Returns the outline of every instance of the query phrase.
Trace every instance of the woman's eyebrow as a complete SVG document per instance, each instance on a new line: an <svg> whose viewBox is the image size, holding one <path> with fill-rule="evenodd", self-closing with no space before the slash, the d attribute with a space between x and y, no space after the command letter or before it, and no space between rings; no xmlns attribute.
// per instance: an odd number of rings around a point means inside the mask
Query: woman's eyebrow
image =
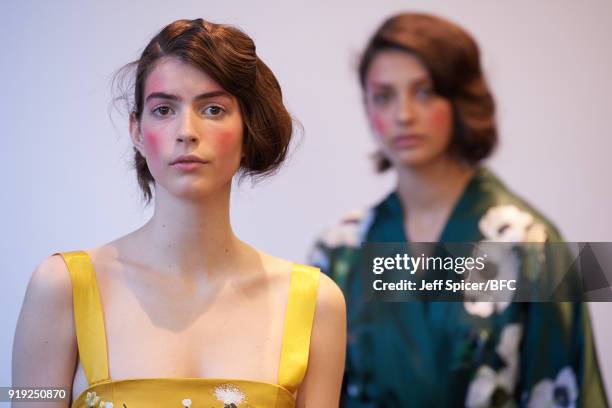
<svg viewBox="0 0 612 408"><path fill-rule="evenodd" d="M157 98L164 99L175 100L179 100L180 98L179 97L175 95L162 92L154 92L150 94L145 98L145 102L147 102L151 99Z"/></svg>
<svg viewBox="0 0 612 408"><path fill-rule="evenodd" d="M421 76L423 77L418 77L411 81L411 85L415 86L424 85L431 85L434 83L433 82L429 76Z"/></svg>
<svg viewBox="0 0 612 408"><path fill-rule="evenodd" d="M389 83L381 82L373 82L369 85L373 88L380 89L392 89L393 87L393 85Z"/></svg>
<svg viewBox="0 0 612 408"><path fill-rule="evenodd" d="M177 101L182 99L176 95L163 92L154 92L145 97L145 102L147 102L151 99L155 98L171 100ZM199 100L211 98L220 96L231 97L231 95L227 91L221 90L216 90L218 91L213 91L200 94L195 97L195 100Z"/></svg>
<svg viewBox="0 0 612 408"><path fill-rule="evenodd" d="M231 98L231 94L226 91L222 90L216 90L218 91L213 91L205 93L200 94L194 98L196 99L194 100L199 100L211 98L220 96L224 96L230 98Z"/></svg>

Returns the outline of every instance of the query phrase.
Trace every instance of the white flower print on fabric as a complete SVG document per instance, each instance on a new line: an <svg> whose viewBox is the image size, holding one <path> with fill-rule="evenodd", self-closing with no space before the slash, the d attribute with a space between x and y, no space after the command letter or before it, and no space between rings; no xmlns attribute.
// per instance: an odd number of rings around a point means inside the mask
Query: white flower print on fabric
<svg viewBox="0 0 612 408"><path fill-rule="evenodd" d="M516 384L519 367L519 345L522 338L522 326L517 323L505 326L502 332L499 344L496 348L496 352L506 365L497 372L490 367L486 365L481 366L478 370L474 379L469 385L466 400L466 407L471 408L506 407L513 407L514 404L512 395Z"/></svg>
<svg viewBox="0 0 612 408"><path fill-rule="evenodd" d="M479 228L486 241L493 242L544 242L546 239L546 232L544 226L534 222L534 218L529 212L523 211L513 205L501 205L488 209L479 222Z"/></svg>
<svg viewBox="0 0 612 408"><path fill-rule="evenodd" d="M355 210L345 215L342 219L339 224L331 228L324 232L320 239L321 243L328 248L345 247L357 247L361 244L366 233L373 219L374 213L372 210L367 211L363 210Z"/></svg>
<svg viewBox="0 0 612 408"><path fill-rule="evenodd" d="M546 227L541 224L537 223L531 225L528 229L525 236L524 242L535 243L542 243L546 241L547 237L546 231Z"/></svg>
<svg viewBox="0 0 612 408"><path fill-rule="evenodd" d="M518 364L519 354L519 346L522 339L522 327L520 323L507 324L502 331L499 342L496 348L496 352L507 365L511 365Z"/></svg>
<svg viewBox="0 0 612 408"><path fill-rule="evenodd" d="M182 404L184 408L190 408L190 407L192 403L191 399L186 398L188 399L182 399Z"/></svg>
<svg viewBox="0 0 612 408"><path fill-rule="evenodd" d="M478 370L474 380L470 383L467 394L465 404L467 408L488 408L492 406L499 407L510 407L513 405L502 404L496 400L508 400L508 394L507 385L503 383L503 379L489 366L483 365Z"/></svg>
<svg viewBox="0 0 612 408"><path fill-rule="evenodd" d="M479 271L472 271L466 278L466 282L481 283L485 284L487 280L495 279L509 281L518 279L520 268L520 260L518 255L509 244L483 242L477 247L478 252L486 254L485 270ZM513 296L513 292L507 291L490 294L476 290L465 290L465 298L464 307L467 313L483 318L487 318L494 313L502 313L509 305ZM473 254L480 257L483 254Z"/></svg>
<svg viewBox="0 0 612 408"><path fill-rule="evenodd" d="M464 301L464 307L467 313L484 318L490 317L493 313L500 313L504 311L511 302L496 302L474 301Z"/></svg>
<svg viewBox="0 0 612 408"><path fill-rule="evenodd" d="M97 397L97 393L95 391L93 392L87 392L85 402L87 407L90 408L113 408L113 403L111 402L106 402L102 400L98 395Z"/></svg>
<svg viewBox="0 0 612 408"><path fill-rule="evenodd" d="M318 241L308 256L308 263L318 267L323 271L329 271L330 266L329 264L330 260L327 251L341 247L358 248L365 239L366 234L374 219L375 213L373 209L366 210L356 210L346 214L338 224L328 229L319 237ZM334 266L336 275L341 276L347 273L351 265L341 263Z"/></svg>
<svg viewBox="0 0 612 408"><path fill-rule="evenodd" d="M214 389L214 394L217 399L218 400L224 403L224 408L237 408L241 403L245 401L246 397L244 393L236 386L232 384L221 384Z"/></svg>
<svg viewBox="0 0 612 408"><path fill-rule="evenodd" d="M468 281L481 282L491 279L514 280L518 278L520 267L520 260L518 254L513 250L513 246L500 244L504 242L511 243L527 242L534 243L541 243L546 241L546 230L544 225L535 222L533 217L529 212L523 211L513 205L500 205L489 209L479 221L479 228L485 239L479 245L481 251L488 255L487 268L483 273L477 273ZM466 292L466 300L464 306L467 313L483 318L487 318L494 313L501 313L506 309L512 300L513 292L507 292L495 293L497 301L487 302L474 300L482 297L483 293L472 293ZM500 301L499 296L505 297ZM496 244L486 245L490 243L498 243Z"/></svg>
<svg viewBox="0 0 612 408"><path fill-rule="evenodd" d="M527 406L529 408L575 408L579 393L575 374L571 367L565 367L559 373L554 381L550 379L546 378L537 383L532 390Z"/></svg>

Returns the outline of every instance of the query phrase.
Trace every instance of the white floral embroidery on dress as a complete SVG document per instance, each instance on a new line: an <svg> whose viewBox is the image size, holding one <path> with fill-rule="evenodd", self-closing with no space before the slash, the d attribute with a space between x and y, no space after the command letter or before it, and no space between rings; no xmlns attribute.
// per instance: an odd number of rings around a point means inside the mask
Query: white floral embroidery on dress
<svg viewBox="0 0 612 408"><path fill-rule="evenodd" d="M537 223L529 212L523 211L513 205L501 205L490 208L479 221L479 229L485 238L480 245L480 251L485 250L488 256L488 262L491 266L495 262L495 276L486 277L507 280L512 280L518 277L520 266L520 260L518 256L512 249L512 245L486 245L490 243L517 243L522 242L541 243L546 241L546 229L544 225ZM464 303L465 310L470 314L486 318L495 312L500 313L504 311L510 303L511 297L502 301L490 302L467 300ZM507 293L509 297L513 293Z"/></svg>
<svg viewBox="0 0 612 408"><path fill-rule="evenodd" d="M85 402L87 407L90 408L113 408L113 403L111 402L106 402L102 400L98 395L97 397L97 393L95 391L93 392L87 392Z"/></svg>
<svg viewBox="0 0 612 408"><path fill-rule="evenodd" d="M513 401L512 394L516 385L517 375L519 367L519 346L522 336L522 326L518 323L506 325L502 332L499 344L496 348L496 352L506 365L497 372L488 366L484 365L479 368L474 379L469 385L466 400L466 407L471 408L486 408L491 406L500 407L512 407Z"/></svg>
<svg viewBox="0 0 612 408"><path fill-rule="evenodd" d="M527 404L527 408L539 408L543 407L558 408L575 408L579 392L575 375L571 367L565 367L559 373L554 381L548 378L543 379L534 386Z"/></svg>
<svg viewBox="0 0 612 408"><path fill-rule="evenodd" d="M221 384L214 389L214 394L216 398L220 401L224 403L224 408L237 408L241 403L245 401L246 397L244 393L236 386L232 384Z"/></svg>
<svg viewBox="0 0 612 408"><path fill-rule="evenodd" d="M192 403L191 399L187 398L182 400L182 404L184 408L190 408L190 407Z"/></svg>

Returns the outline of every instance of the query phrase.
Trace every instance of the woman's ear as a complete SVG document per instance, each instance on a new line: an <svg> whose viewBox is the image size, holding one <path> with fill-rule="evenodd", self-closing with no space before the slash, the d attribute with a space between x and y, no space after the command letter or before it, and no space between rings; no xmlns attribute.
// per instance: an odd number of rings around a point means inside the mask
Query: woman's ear
<svg viewBox="0 0 612 408"><path fill-rule="evenodd" d="M142 134L138 120L135 112L131 112L129 120L129 131L132 142L134 146L139 152L143 157L146 157L144 153L144 144Z"/></svg>

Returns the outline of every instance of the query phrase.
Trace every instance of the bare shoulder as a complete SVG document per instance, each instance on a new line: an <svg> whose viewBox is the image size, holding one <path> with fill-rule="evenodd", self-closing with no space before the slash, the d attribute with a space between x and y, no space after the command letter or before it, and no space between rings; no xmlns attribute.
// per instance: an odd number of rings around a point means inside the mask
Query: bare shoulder
<svg viewBox="0 0 612 408"><path fill-rule="evenodd" d="M83 250L87 253L94 263L105 263L118 261L121 262L125 261L129 263L139 258L146 258L147 250L143 247L150 247L151 235L145 231L146 225L123 235L118 237L113 240L98 246Z"/></svg>
<svg viewBox="0 0 612 408"><path fill-rule="evenodd" d="M291 273L292 267L294 263L288 260L270 255L261 251L257 251L261 266L265 272L268 277L273 280L281 280L285 279L289 277Z"/></svg>
<svg viewBox="0 0 612 408"><path fill-rule="evenodd" d="M323 312L335 312L344 313L345 305L345 301L343 293L336 283L326 275L319 271L319 284L317 296L317 309ZM289 260L276 257L260 252L260 256L265 268L268 272L271 278L275 279L279 278L284 280L288 279L295 263Z"/></svg>
<svg viewBox="0 0 612 408"><path fill-rule="evenodd" d="M317 299L316 316L329 316L330 318L334 317L337 319L344 320L346 312L346 305L344 296L341 290L335 282L325 274L320 273L320 278Z"/></svg>
<svg viewBox="0 0 612 408"><path fill-rule="evenodd" d="M72 285L69 273L66 265L61 256L57 255L52 255L42 261L33 272L28 285L27 294L30 301L39 303L39 302L48 304L50 300L54 304L68 303L65 300L70 300L72 296Z"/></svg>
<svg viewBox="0 0 612 408"><path fill-rule="evenodd" d="M13 346L13 384L18 385L50 385L71 387L77 355L76 339L73 318L72 293L72 283L66 266L61 256L50 256L41 262L32 274L29 282L16 329Z"/></svg>
<svg viewBox="0 0 612 408"><path fill-rule="evenodd" d="M128 265L140 264L146 257L139 248L138 243L133 239L136 231L120 237L110 242L94 247L83 250L88 256L93 266L99 285L101 280L104 280L108 273L118 269L119 268Z"/></svg>
<svg viewBox="0 0 612 408"><path fill-rule="evenodd" d="M309 358L307 371L298 392L298 400L296 406L301 407L313 406L322 407L338 406L343 372L346 347L346 309L344 297L341 290L327 275L321 274L311 338Z"/></svg>
<svg viewBox="0 0 612 408"><path fill-rule="evenodd" d="M139 231L137 230L117 238L111 241L95 247L84 249L91 259L101 262L105 262L111 260L116 260L120 258L130 258L133 254L140 243L135 239Z"/></svg>
<svg viewBox="0 0 612 408"><path fill-rule="evenodd" d="M29 281L21 311L20 319L31 325L51 325L58 319L64 319L68 320L72 315L73 311L72 300L72 283L68 269L62 257L58 255L52 255L42 261L33 272Z"/></svg>

